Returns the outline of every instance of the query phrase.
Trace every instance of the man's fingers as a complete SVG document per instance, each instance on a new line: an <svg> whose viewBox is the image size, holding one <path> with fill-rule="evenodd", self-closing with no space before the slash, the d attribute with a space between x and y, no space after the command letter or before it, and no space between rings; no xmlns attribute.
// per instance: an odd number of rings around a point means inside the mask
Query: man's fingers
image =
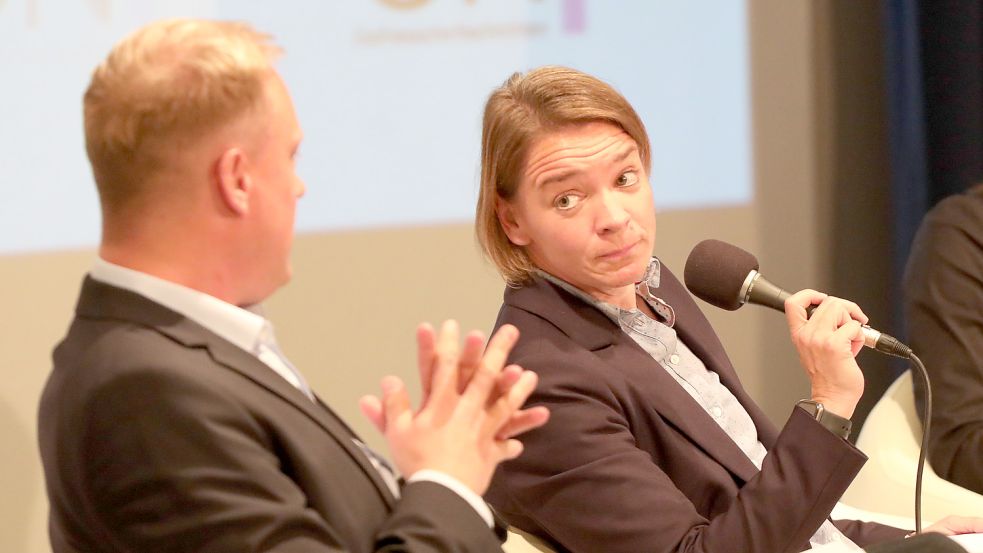
<svg viewBox="0 0 983 553"><path fill-rule="evenodd" d="M438 420L443 420L453 410L458 398L457 386L458 374L458 354L459 328L457 322L449 319L442 324L436 340L434 371L432 375L432 385L430 397L424 409L430 412Z"/></svg>
<svg viewBox="0 0 983 553"><path fill-rule="evenodd" d="M385 427L387 430L395 428L399 424L400 420L412 416L410 399L404 385L399 378L392 376L386 376L382 381L383 399Z"/></svg>
<svg viewBox="0 0 983 553"><path fill-rule="evenodd" d="M520 366L512 364L505 367L498 376L495 385L496 389L493 394L489 397L489 403L496 400L501 396L507 394L525 371Z"/></svg>
<svg viewBox="0 0 983 553"><path fill-rule="evenodd" d="M464 345L460 355L458 373L458 392L462 393L467 386L477 369L481 360L484 343L484 335L479 331L475 330L468 333L464 340Z"/></svg>
<svg viewBox="0 0 983 553"><path fill-rule="evenodd" d="M499 462L517 458L523 451L523 445L519 440L513 439L506 439L508 440L500 441L496 444L498 449Z"/></svg>
<svg viewBox="0 0 983 553"><path fill-rule="evenodd" d="M534 390L538 382L538 375L531 371L523 371L519 378L504 397L506 399L508 407L513 410L518 410L525 402L528 397Z"/></svg>
<svg viewBox="0 0 983 553"><path fill-rule="evenodd" d="M983 518L950 515L930 526L924 529L924 532L937 532L946 535L973 533L978 533L983 532Z"/></svg>
<svg viewBox="0 0 983 553"><path fill-rule="evenodd" d="M365 395L359 401L360 409L364 416L369 419L379 432L385 434L386 426L384 410L382 402L378 397L370 395Z"/></svg>
<svg viewBox="0 0 983 553"><path fill-rule="evenodd" d="M518 331L513 325L503 325L490 339L477 369L462 396L462 402L473 409L483 409L488 402L495 398L490 398L508 355L518 338Z"/></svg>
<svg viewBox="0 0 983 553"><path fill-rule="evenodd" d="M533 429L544 425L549 420L549 410L543 406L537 406L519 411L512 416L497 432L495 439L502 440L514 437Z"/></svg>
<svg viewBox="0 0 983 553"><path fill-rule="evenodd" d="M422 391L422 402L424 406L431 392L433 374L435 359L435 333L433 327L428 323L422 323L417 328L416 334L418 361L418 369Z"/></svg>
<svg viewBox="0 0 983 553"><path fill-rule="evenodd" d="M458 354L459 328L457 322L453 320L443 321L436 340L436 347L435 372L433 376L433 393L443 393L449 390L456 390Z"/></svg>
<svg viewBox="0 0 983 553"><path fill-rule="evenodd" d="M495 436L499 434L500 430L512 417L518 411L535 388L538 381L537 375L530 371L524 371L518 380L509 390L506 394L487 407L485 419L482 424L483 435Z"/></svg>
<svg viewBox="0 0 983 553"><path fill-rule="evenodd" d="M494 368L495 373L500 371L501 367L505 365L508 356L518 339L519 335L518 329L512 325L507 324L500 327L490 339L482 357L482 363Z"/></svg>

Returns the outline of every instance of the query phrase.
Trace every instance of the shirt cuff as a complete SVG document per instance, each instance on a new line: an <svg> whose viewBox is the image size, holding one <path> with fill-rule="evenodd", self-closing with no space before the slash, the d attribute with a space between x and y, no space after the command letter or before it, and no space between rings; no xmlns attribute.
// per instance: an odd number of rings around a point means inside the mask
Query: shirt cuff
<svg viewBox="0 0 983 553"><path fill-rule="evenodd" d="M407 483L411 483L419 481L427 481L439 484L449 489L454 492L467 502L487 524L489 528L494 528L494 519L491 510L483 498L454 477L442 472L430 469L424 469L416 472L407 479Z"/></svg>

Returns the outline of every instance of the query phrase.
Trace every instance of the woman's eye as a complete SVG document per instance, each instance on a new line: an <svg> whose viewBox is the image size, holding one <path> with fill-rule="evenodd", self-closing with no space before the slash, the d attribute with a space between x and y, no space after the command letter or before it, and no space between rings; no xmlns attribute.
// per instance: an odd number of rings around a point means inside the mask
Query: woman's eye
<svg viewBox="0 0 983 553"><path fill-rule="evenodd" d="M617 185L620 187L626 187L631 186L635 184L639 181L639 177L635 171L627 171L619 176L617 180Z"/></svg>
<svg viewBox="0 0 983 553"><path fill-rule="evenodd" d="M558 197L554 200L554 206L561 210L566 210L571 209L576 206L579 202L579 198L575 195L571 194L565 194Z"/></svg>

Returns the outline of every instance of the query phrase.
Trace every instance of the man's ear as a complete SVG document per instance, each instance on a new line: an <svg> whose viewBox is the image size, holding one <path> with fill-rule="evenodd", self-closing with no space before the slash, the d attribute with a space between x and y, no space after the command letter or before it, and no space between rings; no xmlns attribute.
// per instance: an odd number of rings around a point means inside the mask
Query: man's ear
<svg viewBox="0 0 983 553"><path fill-rule="evenodd" d="M246 155L240 148L234 147L223 151L216 164L216 184L220 198L228 209L238 215L246 215L249 210L249 203L252 190L252 180L248 169L249 163Z"/></svg>
<svg viewBox="0 0 983 553"><path fill-rule="evenodd" d="M530 240L528 236L515 216L515 208L510 202L500 197L496 198L496 214L499 222L503 230L511 242L518 246L525 246L529 244Z"/></svg>

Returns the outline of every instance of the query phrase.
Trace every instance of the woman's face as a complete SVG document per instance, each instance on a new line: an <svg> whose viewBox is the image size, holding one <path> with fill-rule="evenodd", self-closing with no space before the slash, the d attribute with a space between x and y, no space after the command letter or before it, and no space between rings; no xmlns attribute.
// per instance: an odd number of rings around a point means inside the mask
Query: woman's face
<svg viewBox="0 0 983 553"><path fill-rule="evenodd" d="M634 298L634 283L641 279L651 258L655 236L655 215L651 189L635 141L619 127L608 123L594 122L569 126L543 136L530 147L517 192L511 200L500 202L498 212L499 220L510 240L525 249L533 262L541 269L568 282L599 299L616 303L618 298Z"/></svg>

